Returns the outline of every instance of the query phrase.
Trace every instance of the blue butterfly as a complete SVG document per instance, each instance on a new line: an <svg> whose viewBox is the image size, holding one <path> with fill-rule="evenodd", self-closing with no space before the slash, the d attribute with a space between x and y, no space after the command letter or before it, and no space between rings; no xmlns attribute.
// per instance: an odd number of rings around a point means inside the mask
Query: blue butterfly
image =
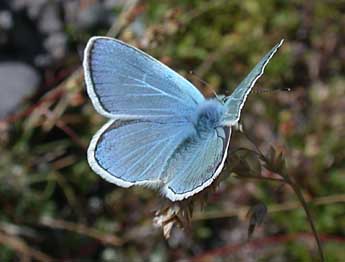
<svg viewBox="0 0 345 262"><path fill-rule="evenodd" d="M266 65L282 44L283 40L270 50L239 85L231 95L222 99L207 99L187 80L154 58L132 46L115 39L103 37L93 37L89 41L85 50L83 66L88 94L97 112L110 120L93 136L88 149L88 163L94 171L108 181L122 187L129 187L137 185L160 189L163 195L173 201L183 200L201 191L212 183L222 170L227 154L231 133L231 127L238 123L243 105L254 84L263 73Z"/></svg>

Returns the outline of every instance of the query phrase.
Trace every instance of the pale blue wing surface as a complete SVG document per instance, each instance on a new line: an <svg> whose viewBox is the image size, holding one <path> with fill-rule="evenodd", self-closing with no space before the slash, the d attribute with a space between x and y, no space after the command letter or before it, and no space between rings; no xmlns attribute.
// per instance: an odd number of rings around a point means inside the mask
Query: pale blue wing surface
<svg viewBox="0 0 345 262"><path fill-rule="evenodd" d="M173 201L178 201L189 197L199 192L212 183L215 178L219 175L223 167L227 154L231 132L231 127L220 127L215 130L210 131L207 137L197 138L185 141L175 153L169 161L165 174L167 182L163 189L163 193L170 199Z"/></svg>
<svg viewBox="0 0 345 262"><path fill-rule="evenodd" d="M263 73L266 66L270 60L277 51L283 43L282 39L278 44L271 49L259 62L246 77L236 88L230 97L228 97L226 103L227 111L226 118L225 122L232 125L237 123L239 119L242 108L248 95L258 79L260 78Z"/></svg>
<svg viewBox="0 0 345 262"><path fill-rule="evenodd" d="M134 185L145 185L153 187L159 187L163 182L162 173L169 158L186 137L193 135L194 130L191 123L185 121L165 122L141 120L111 120L93 137L88 150L88 161L93 170L105 179L122 187L128 187Z"/></svg>
<svg viewBox="0 0 345 262"><path fill-rule="evenodd" d="M84 61L84 69L87 88L88 93L97 111L101 114L109 118L134 119L146 119L158 117L184 116L194 111L197 105L204 100L203 96L191 83L163 64L150 56L139 50L118 40L104 37L93 37L89 41L85 50Z"/></svg>

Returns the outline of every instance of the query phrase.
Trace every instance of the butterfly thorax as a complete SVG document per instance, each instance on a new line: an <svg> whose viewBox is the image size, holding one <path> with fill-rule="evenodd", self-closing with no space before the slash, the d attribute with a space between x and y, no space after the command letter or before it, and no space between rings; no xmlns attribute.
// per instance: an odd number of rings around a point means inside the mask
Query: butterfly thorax
<svg viewBox="0 0 345 262"><path fill-rule="evenodd" d="M207 133L212 130L213 130L220 125L222 119L225 112L225 108L223 104L217 100L215 99L209 99L211 100L206 100L199 105L195 113L195 115L193 119L193 123L196 129L197 133L201 135Z"/></svg>

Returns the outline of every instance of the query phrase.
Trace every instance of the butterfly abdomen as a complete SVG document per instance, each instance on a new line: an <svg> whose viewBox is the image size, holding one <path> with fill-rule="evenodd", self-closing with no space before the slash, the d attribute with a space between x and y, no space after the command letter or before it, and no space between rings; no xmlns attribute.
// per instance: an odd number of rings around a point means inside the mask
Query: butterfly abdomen
<svg viewBox="0 0 345 262"><path fill-rule="evenodd" d="M195 127L198 134L201 135L215 129L216 127L220 125L221 120L225 112L225 108L223 104L221 104L218 100L214 100L212 99L210 100L206 100L199 105L197 109L193 118L193 123Z"/></svg>

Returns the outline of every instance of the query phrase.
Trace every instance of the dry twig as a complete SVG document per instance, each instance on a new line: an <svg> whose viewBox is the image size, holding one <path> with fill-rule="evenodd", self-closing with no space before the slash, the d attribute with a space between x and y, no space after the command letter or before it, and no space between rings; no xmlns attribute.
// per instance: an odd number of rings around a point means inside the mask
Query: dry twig
<svg viewBox="0 0 345 262"><path fill-rule="evenodd" d="M22 256L23 261L30 261L31 258L37 260L35 261L40 261L47 262L54 261L54 259L42 252L34 249L27 245L25 241L15 236L11 236L4 233L0 231L0 244L7 246L15 251Z"/></svg>
<svg viewBox="0 0 345 262"><path fill-rule="evenodd" d="M122 240L116 236L112 234L107 234L98 230L79 223L75 223L69 222L63 220L51 218L45 218L40 221L40 225L41 225L55 229L60 229L69 231L84 235L97 240L103 243L104 244L112 245L113 246L119 246L123 244Z"/></svg>

